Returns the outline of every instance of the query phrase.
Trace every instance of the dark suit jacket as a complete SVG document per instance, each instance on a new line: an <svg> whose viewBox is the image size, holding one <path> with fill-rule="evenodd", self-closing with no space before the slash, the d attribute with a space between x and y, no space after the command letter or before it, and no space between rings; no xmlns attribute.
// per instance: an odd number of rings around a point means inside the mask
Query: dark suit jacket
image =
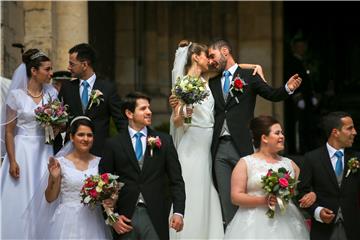
<svg viewBox="0 0 360 240"><path fill-rule="evenodd" d="M98 156L102 156L102 151L105 141L109 136L109 131L110 117L112 117L116 127L118 130L127 126L127 121L121 112L121 100L116 91L115 84L100 78L97 76L92 90L100 90L103 94L104 101L100 102L99 107L94 103L89 110L89 104L84 113L82 106L79 90L79 86L80 80L78 79L71 81L65 81L63 84L59 93L59 99L64 101L65 104L69 105L69 113L71 117L70 122L72 118L81 115L86 115L91 119L95 127L95 134L94 143L91 152ZM56 152L61 148L61 142L57 139L54 145ZM69 138L67 135L67 141Z"/></svg>
<svg viewBox="0 0 360 240"><path fill-rule="evenodd" d="M324 146L305 154L304 162L300 165L301 169L299 180L301 181L298 186L301 197L312 190L317 194L317 200L310 208L306 209L312 217L314 216L314 212L317 207L320 206L331 209L335 214L341 206L344 223L346 233L349 240L359 239L360 233L360 209L358 199L360 188L360 171L354 174L352 173L347 177L345 177L348 169L347 163L353 156L360 160L360 154L347 149L345 150L344 159L344 173L341 186L339 188L337 181L326 146ZM313 222L311 230L311 239L318 240L325 240L329 239L335 223L327 224L318 222L313 218Z"/></svg>
<svg viewBox="0 0 360 240"><path fill-rule="evenodd" d="M159 149L155 147L153 150L153 157L150 156L150 147L146 148L142 171L140 168L133 148L128 129L121 130L118 135L107 140L105 146L106 150L102 159L99 165L99 171L102 173L109 172L118 175L120 181L126 183L120 191L115 211L121 215L124 215L131 220L140 192L141 192L144 198L150 218L158 235L162 240L169 239L169 225L168 221L169 215L169 208L171 201L169 195L171 196L173 205L173 211L177 213L184 214L185 204L185 195L184 182L182 177L181 168L176 151L170 136L166 134L154 131L148 127L148 136L159 136L163 145Z"/></svg>
<svg viewBox="0 0 360 240"><path fill-rule="evenodd" d="M257 75L253 76L252 74L252 70L248 69L242 69L238 67L233 76L233 80L238 76L246 82L243 93L239 91L233 91L235 97L228 96L227 101L224 100L222 87L221 84L221 75L209 80L209 85L215 100L215 120L213 137L211 149L213 158L215 158L216 153L219 143L219 139L223 123L226 117L228 127L236 149L241 157L253 153L253 147L249 129L249 125L250 121L253 117L256 100L258 94L266 99L273 101L280 101L285 99L289 96L284 87L274 89L266 83ZM239 102L237 104L236 97Z"/></svg>

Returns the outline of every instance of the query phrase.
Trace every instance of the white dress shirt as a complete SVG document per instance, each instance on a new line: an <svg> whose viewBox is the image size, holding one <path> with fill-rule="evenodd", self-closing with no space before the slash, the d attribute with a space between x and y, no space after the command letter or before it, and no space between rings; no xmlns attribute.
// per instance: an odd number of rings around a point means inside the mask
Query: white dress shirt
<svg viewBox="0 0 360 240"><path fill-rule="evenodd" d="M88 92L88 98L90 98L91 92L93 88L96 78L96 74L94 73L90 78L85 81L87 81L89 85ZM82 96L83 88L84 88L82 84L85 80L81 79L80 80L79 90L80 96Z"/></svg>
<svg viewBox="0 0 360 240"><path fill-rule="evenodd" d="M326 143L327 151L328 151L332 166L335 173L335 170L337 158L335 155L335 152L340 151L343 153L342 159L342 163L344 167L344 149L336 149L332 147L329 143ZM314 218L318 221L323 223L323 222L320 217L320 211L324 208L321 206L319 206L315 209L314 214Z"/></svg>
<svg viewBox="0 0 360 240"><path fill-rule="evenodd" d="M142 151L143 149L142 155L144 155L146 148L147 131L147 130L146 126L139 131L140 132L144 135L141 136L142 147ZM135 135L138 131L135 130L129 126L128 127L129 135L130 135L134 151L135 153L136 151L136 139Z"/></svg>

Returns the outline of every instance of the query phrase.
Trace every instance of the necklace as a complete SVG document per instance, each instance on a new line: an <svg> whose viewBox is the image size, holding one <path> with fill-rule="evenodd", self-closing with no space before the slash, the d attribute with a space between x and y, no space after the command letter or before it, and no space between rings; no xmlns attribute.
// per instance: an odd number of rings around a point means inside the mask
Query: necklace
<svg viewBox="0 0 360 240"><path fill-rule="evenodd" d="M35 96L36 95L33 95L27 88L27 94L34 98L38 98L43 96L43 90L41 90L40 94Z"/></svg>

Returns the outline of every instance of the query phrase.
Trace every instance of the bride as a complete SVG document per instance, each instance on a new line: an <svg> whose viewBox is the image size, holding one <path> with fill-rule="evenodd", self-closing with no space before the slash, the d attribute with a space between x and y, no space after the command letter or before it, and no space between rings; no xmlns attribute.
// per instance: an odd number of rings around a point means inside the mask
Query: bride
<svg viewBox="0 0 360 240"><path fill-rule="evenodd" d="M89 152L94 140L94 125L88 117L84 116L78 116L71 121L70 128L70 138L71 142L64 146L54 158L50 158L48 169L48 173L43 176L39 189L30 203L29 208L25 215L26 229L31 239L111 239L111 233L109 227L106 226L100 206L96 206L93 210L89 206L85 206L81 203L80 192L86 177L98 174L98 165L100 158L93 155Z"/></svg>
<svg viewBox="0 0 360 240"><path fill-rule="evenodd" d="M5 154L3 163L1 167L0 180L1 185L0 189L1 215L1 239L23 239L27 237L24 233L24 225L22 221L22 216L34 193L40 181L41 176L46 172L46 166L49 156L53 155L53 150L51 145L45 144L44 130L38 123L35 118L34 110L42 104L48 102L49 96L53 99L57 98L57 91L49 84L52 73L52 65L50 59L43 52L38 49L29 49L23 54L22 59L23 63L17 68L13 75L12 80L5 101L1 106L1 121L0 130L2 143L5 142L1 154Z"/></svg>
<svg viewBox="0 0 360 240"><path fill-rule="evenodd" d="M214 118L213 114L214 106L214 100L211 94L209 87L207 86L210 96L200 104L195 104L192 113L192 122L190 126L183 123L184 116L182 103L178 103L174 109L171 121L172 127L172 134L182 168L182 173L185 184L186 197L184 223L184 229L180 232L170 231L170 239L223 239L223 227L220 202L218 195L212 181L212 172L210 148L213 131ZM188 75L195 77L200 77L202 73L208 70L207 47L201 44L182 41L176 53L173 72L173 84L175 84L176 78Z"/></svg>
<svg viewBox="0 0 360 240"><path fill-rule="evenodd" d="M309 232L306 227L304 218L294 204L290 201L285 213L281 214L277 206L274 218L269 218L266 214L268 206L275 206L277 201L274 195L267 196L261 185L261 177L265 175L270 168L276 171L281 167L286 168L290 173L291 177L296 178L299 176L299 167L291 160L277 154L284 149L284 138L281 126L278 121L269 116L261 116L252 120L250 124L250 129L253 135L253 140L254 146L259 150L252 154L240 159L233 171L231 182L231 194L232 202L239 207L234 217L226 229L225 239L310 239ZM316 198L315 193L311 192L306 195L300 201L305 203L301 207L306 207L312 205Z"/></svg>

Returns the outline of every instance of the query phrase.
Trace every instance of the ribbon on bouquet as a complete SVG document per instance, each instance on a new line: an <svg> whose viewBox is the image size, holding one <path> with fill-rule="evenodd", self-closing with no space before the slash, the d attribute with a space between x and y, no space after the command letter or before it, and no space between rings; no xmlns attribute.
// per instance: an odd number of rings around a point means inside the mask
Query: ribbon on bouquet
<svg viewBox="0 0 360 240"><path fill-rule="evenodd" d="M53 128L51 125L45 125L45 143L50 144L52 143L55 138Z"/></svg>
<svg viewBox="0 0 360 240"><path fill-rule="evenodd" d="M269 218L273 218L274 217L276 205L270 205L269 201L268 203L268 207L269 209L266 213L266 214ZM286 206L283 199L280 197L276 197L277 203L278 204L281 211L281 213L285 213L286 207Z"/></svg>

